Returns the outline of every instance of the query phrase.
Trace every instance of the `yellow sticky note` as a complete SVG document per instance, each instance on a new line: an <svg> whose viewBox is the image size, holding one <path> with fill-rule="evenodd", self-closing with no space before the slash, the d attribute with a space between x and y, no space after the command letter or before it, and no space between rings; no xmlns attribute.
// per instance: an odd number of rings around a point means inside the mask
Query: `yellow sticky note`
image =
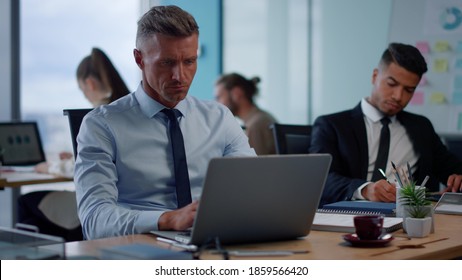
<svg viewBox="0 0 462 280"><path fill-rule="evenodd" d="M439 73L443 73L448 72L449 64L447 59L435 59L433 63L433 68L434 72Z"/></svg>
<svg viewBox="0 0 462 280"><path fill-rule="evenodd" d="M438 41L435 43L434 50L437 52L447 52L451 50L451 47L449 42L447 41Z"/></svg>
<svg viewBox="0 0 462 280"><path fill-rule="evenodd" d="M435 92L431 94L430 98L430 102L434 104L442 104L446 103L446 98L444 93L439 92Z"/></svg>

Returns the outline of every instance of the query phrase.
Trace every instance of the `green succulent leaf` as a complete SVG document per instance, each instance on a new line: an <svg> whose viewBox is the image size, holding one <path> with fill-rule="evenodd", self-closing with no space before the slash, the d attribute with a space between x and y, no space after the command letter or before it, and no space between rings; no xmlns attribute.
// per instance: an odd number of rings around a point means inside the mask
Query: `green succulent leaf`
<svg viewBox="0 0 462 280"><path fill-rule="evenodd" d="M429 212L429 208L424 206L431 205L431 201L428 198L428 193L426 188L421 188L416 186L415 182L411 182L411 183L399 189L401 197L400 198L400 202L407 207L409 215L414 218L422 218L426 217Z"/></svg>

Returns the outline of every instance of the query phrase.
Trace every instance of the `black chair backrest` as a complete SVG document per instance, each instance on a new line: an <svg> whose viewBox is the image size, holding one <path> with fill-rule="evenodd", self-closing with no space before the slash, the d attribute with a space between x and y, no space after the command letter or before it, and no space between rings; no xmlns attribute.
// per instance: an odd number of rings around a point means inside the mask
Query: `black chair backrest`
<svg viewBox="0 0 462 280"><path fill-rule="evenodd" d="M276 124L271 125L275 142L276 152L278 154L305 154L309 153L309 149L311 142L311 135L312 125L297 125L274 123Z"/></svg>
<svg viewBox="0 0 462 280"><path fill-rule="evenodd" d="M82 121L85 115L93 109L89 108L91 109L65 109L63 110L63 114L68 117L70 129L73 148L74 156L76 159L77 155L77 143L76 139L79 132Z"/></svg>

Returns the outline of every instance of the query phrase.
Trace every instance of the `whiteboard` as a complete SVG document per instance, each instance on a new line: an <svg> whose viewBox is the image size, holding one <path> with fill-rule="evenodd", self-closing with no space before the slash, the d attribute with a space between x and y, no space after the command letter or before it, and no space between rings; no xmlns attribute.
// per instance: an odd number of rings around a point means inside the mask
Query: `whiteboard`
<svg viewBox="0 0 462 280"><path fill-rule="evenodd" d="M420 50L426 59L429 70L423 77L406 110L412 112L424 115L431 120L437 132L442 133L453 133L462 134L462 0L393 0L389 32L389 42L399 42L414 45Z"/></svg>

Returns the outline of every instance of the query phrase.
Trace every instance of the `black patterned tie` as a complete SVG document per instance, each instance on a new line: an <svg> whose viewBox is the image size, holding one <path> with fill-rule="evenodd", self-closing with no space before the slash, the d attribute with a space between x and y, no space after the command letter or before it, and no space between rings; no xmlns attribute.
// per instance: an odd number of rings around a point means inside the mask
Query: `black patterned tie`
<svg viewBox="0 0 462 280"><path fill-rule="evenodd" d="M169 130L174 162L174 170L176 189L178 208L181 208L191 203L192 202L188 170L183 138L180 127L179 128L178 117L182 114L176 109L165 109L161 110L166 114L169 119Z"/></svg>
<svg viewBox="0 0 462 280"><path fill-rule="evenodd" d="M375 182L384 178L379 171L379 168L385 171L386 173L386 169L390 144L390 133L389 126L390 120L388 117L384 117L379 121L382 123L382 127L380 135L380 140L377 158L373 172L372 180L370 181Z"/></svg>

